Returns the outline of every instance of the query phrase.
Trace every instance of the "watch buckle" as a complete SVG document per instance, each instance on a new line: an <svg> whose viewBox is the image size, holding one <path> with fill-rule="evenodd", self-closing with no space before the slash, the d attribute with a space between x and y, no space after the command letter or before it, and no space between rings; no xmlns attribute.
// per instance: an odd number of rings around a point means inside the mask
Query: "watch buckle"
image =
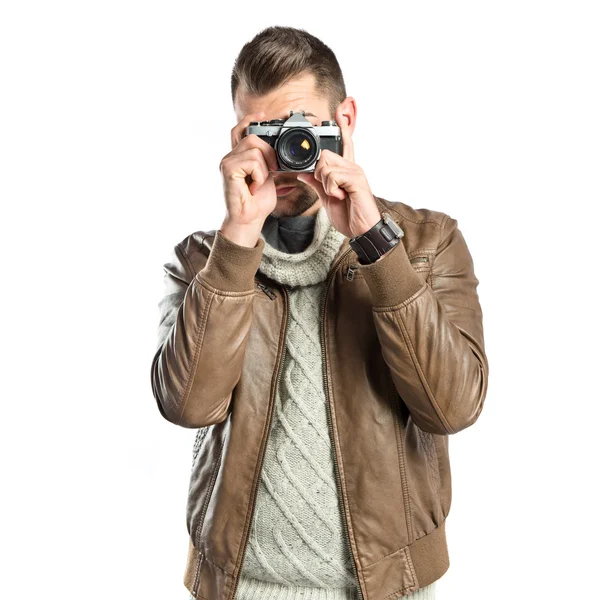
<svg viewBox="0 0 600 600"><path fill-rule="evenodd" d="M395 238L399 239L403 237L403 233L397 224L391 217L388 212L382 212L382 218L385 224L389 226L392 230Z"/></svg>

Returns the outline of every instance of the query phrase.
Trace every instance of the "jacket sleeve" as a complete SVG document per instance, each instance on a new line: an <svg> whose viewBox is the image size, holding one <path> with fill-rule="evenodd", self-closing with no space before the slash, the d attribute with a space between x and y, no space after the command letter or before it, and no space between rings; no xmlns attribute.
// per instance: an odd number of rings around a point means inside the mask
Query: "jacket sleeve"
<svg viewBox="0 0 600 600"><path fill-rule="evenodd" d="M151 381L153 394L163 417L174 424L190 428L199 428L223 421L228 416L233 390L240 378L248 336L251 326L255 294L254 277L260 263L264 242L261 237L254 248L239 245L230 240L217 229L209 257L204 266L196 273L180 243L174 247L170 260L164 266L164 293L158 304L160 315L158 330L157 348L151 366Z"/></svg>
<svg viewBox="0 0 600 600"><path fill-rule="evenodd" d="M424 282L411 265L402 241L374 263L359 266L371 291L373 318L385 362L389 367L395 387L407 406L416 424L424 431L444 435L456 433L470 426L477 420L483 407L488 385L488 364L484 348L482 313L476 288L479 282L475 275L472 258L456 220L446 215L431 272L431 284Z"/></svg>

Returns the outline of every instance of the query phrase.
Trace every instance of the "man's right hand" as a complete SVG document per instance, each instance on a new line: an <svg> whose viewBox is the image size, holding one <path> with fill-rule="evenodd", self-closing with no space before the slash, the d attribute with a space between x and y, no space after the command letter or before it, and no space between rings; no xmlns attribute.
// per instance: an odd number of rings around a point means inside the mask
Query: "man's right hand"
<svg viewBox="0 0 600 600"><path fill-rule="evenodd" d="M235 243L255 248L266 217L276 208L277 198L274 180L270 171L277 171L277 161L274 149L266 142L253 134L244 137L244 131L251 121L257 121L265 115L261 113L253 113L243 117L231 131L231 140L232 150L222 159L220 163L227 213L220 232Z"/></svg>

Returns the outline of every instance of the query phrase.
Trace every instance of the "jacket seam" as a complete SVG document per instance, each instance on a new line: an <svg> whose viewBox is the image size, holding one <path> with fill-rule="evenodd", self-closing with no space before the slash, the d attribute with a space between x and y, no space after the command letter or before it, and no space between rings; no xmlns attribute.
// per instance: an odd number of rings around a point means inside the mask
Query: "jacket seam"
<svg viewBox="0 0 600 600"><path fill-rule="evenodd" d="M395 431L398 467L401 479L401 483L403 498L403 502L405 513L405 520L407 528L407 532L409 540L413 540L414 533L413 524L412 506L410 499L410 492L406 470L406 458L404 444L405 437L402 433L399 412L400 414L399 396L393 384L392 380L390 386L393 396L392 400L393 406L393 416ZM394 550L391 554L399 550ZM378 559L374 564L382 559Z"/></svg>
<svg viewBox="0 0 600 600"><path fill-rule="evenodd" d="M196 527L196 534L195 538L196 542L196 547L199 548L200 544L200 536L201 536L208 506L212 497L216 480L219 474L223 451L226 439L224 435L224 437L219 450L219 454L216 460L212 470L209 482L209 491L205 497L201 511L200 521Z"/></svg>
<svg viewBox="0 0 600 600"><path fill-rule="evenodd" d="M444 230L447 223L450 218L450 214L446 214L444 218L443 218L441 222L442 232L442 234Z"/></svg>
<svg viewBox="0 0 600 600"><path fill-rule="evenodd" d="M199 593L198 589L200 578L201 569L203 560L203 554L198 553L197 565L196 566L195 574L192 586L195 598L202 597Z"/></svg>
<svg viewBox="0 0 600 600"><path fill-rule="evenodd" d="M410 543L403 546L392 551L373 562L368 564L363 567L365 569L369 568L375 565L381 561L391 556L400 552L406 552L410 550L411 546L428 536L432 534L443 525L446 520L446 516L440 523L439 523L430 531L419 537L412 540ZM411 564L412 566L412 559Z"/></svg>
<svg viewBox="0 0 600 600"><path fill-rule="evenodd" d="M206 327L205 327L212 302L215 294L211 294L210 298L205 304L205 308L201 316L200 321L199 330L196 336L195 342L196 348L189 379L185 388L184 394L182 398L182 407L177 424L180 425L190 394L194 378L196 373L201 351L202 339L204 335Z"/></svg>
<svg viewBox="0 0 600 600"><path fill-rule="evenodd" d="M253 508L254 494L259 484L260 472L257 461L252 481L251 496L250 502L247 504L244 522L244 529L242 529L242 534L246 528L250 529L253 516ZM285 347L285 327L280 327L277 353L276 358L276 363L279 359L283 360L283 354ZM269 390L269 403L272 397L277 393L279 366L276 367L272 374ZM239 577L242 566L243 557L241 560L240 556L243 552L240 544L234 565L234 572L239 560L240 564L237 577ZM269 425L266 418L261 433L261 440L269 437ZM247 537L251 534L248 529ZM232 573L231 577L236 577Z"/></svg>
<svg viewBox="0 0 600 600"><path fill-rule="evenodd" d="M334 438L332 441L336 449L341 446L338 432L334 392L333 388L330 384L330 358L327 354L323 368L327 376L327 388L326 393L329 393L331 400L330 407L331 411L332 429ZM338 461L338 465L342 467L339 473L340 484L343 496L340 500L347 503L349 508L350 504L346 483L346 469L341 451L337 455ZM348 532L349 543L357 547L355 531L355 527L351 510L344 509L347 513L348 521L347 534ZM359 562L357 565L357 578L360 587L361 578L364 582L363 569ZM329 335L329 324L327 321L327 327L326 334ZM350 551L352 555L352 547Z"/></svg>
<svg viewBox="0 0 600 600"><path fill-rule="evenodd" d="M414 571L414 567L411 559L405 547L401 549L403 553L410 570L412 578L412 583L391 593L384 597L384 600L392 597L399 592L402 593L408 590L414 589L416 580L416 575Z"/></svg>
<svg viewBox="0 0 600 600"><path fill-rule="evenodd" d="M406 545L401 547L400 547L390 552L371 563L367 564L363 566L363 569L368 569L385 559L393 555L401 552L405 550L407 546ZM413 541L417 541L416 539ZM407 545L410 546L410 544Z"/></svg>
<svg viewBox="0 0 600 600"><path fill-rule="evenodd" d="M409 260L417 256L421 256L425 254L429 255L430 254L434 254L439 246L439 244L434 249L430 246L424 246L416 248L407 252L407 256Z"/></svg>
<svg viewBox="0 0 600 600"><path fill-rule="evenodd" d="M439 251L440 247L446 238L444 235L445 229L447 222L451 219L450 215L446 215L446 217L442 223L442 228L440 234L440 239L436 248L435 254L433 256L433 260L430 269L429 278L430 284L432 291L434 291L435 281L437 279L437 275L434 275L434 268L436 264Z"/></svg>
<svg viewBox="0 0 600 600"><path fill-rule="evenodd" d="M221 290L212 286L203 279L199 273L195 275L194 279L197 283L201 285L209 291L214 294L227 297L244 297L254 295L256 291L256 286L249 290L237 291L233 291Z"/></svg>
<svg viewBox="0 0 600 600"><path fill-rule="evenodd" d="M198 549L197 548L198 554L202 556L204 561L205 561L221 571L228 576L233 578L235 576L234 575L222 567L218 565L208 558L205 553Z"/></svg>
<svg viewBox="0 0 600 600"><path fill-rule="evenodd" d="M432 222L443 228L444 224L447 219L448 215L444 216L441 221L433 217L426 218L417 220L406 215L401 212L395 207L389 207L384 204L379 198L378 201L382 210L388 212L390 211L396 214L400 218L411 222L416 224Z"/></svg>
<svg viewBox="0 0 600 600"><path fill-rule="evenodd" d="M444 219L440 221L434 218L426 218L418 220L409 217L401 213L396 210L385 208L386 212L391 210L402 219L411 222L415 224L430 223L434 223L443 228Z"/></svg>
<svg viewBox="0 0 600 600"><path fill-rule="evenodd" d="M442 244L446 238L444 234L447 222L450 220L450 215L446 215L446 218L444 218L441 225L440 238L436 248L436 251L434 255L434 262L437 257L439 249ZM432 266L432 271L433 269L433 264Z"/></svg>
<svg viewBox="0 0 600 600"><path fill-rule="evenodd" d="M399 303L389 306L373 306L372 309L375 312L394 312L401 308L408 306L410 304L426 291L427 287L428 287L426 282L423 282L422 288L421 286L417 291L407 298Z"/></svg>
<svg viewBox="0 0 600 600"><path fill-rule="evenodd" d="M443 427L450 434L454 434L455 432L448 422L445 416L439 406L435 398L423 371L416 357L416 354L409 335L401 316L398 311L390 311L395 317L410 354L412 362L421 384Z"/></svg>

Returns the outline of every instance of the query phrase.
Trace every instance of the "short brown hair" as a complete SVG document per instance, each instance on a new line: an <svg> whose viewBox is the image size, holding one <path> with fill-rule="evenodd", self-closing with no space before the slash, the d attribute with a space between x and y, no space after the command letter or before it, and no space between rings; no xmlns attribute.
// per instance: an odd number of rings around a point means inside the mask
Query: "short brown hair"
<svg viewBox="0 0 600 600"><path fill-rule="evenodd" d="M346 89L341 69L333 51L319 39L302 29L280 26L270 26L260 32L250 41L243 46L234 64L231 77L231 88L232 100L235 104L236 91L241 87L245 93L255 96L263 96L278 88L291 79L307 72L314 74L316 89L323 90L329 100L330 111L332 119L338 106L346 97Z"/></svg>

